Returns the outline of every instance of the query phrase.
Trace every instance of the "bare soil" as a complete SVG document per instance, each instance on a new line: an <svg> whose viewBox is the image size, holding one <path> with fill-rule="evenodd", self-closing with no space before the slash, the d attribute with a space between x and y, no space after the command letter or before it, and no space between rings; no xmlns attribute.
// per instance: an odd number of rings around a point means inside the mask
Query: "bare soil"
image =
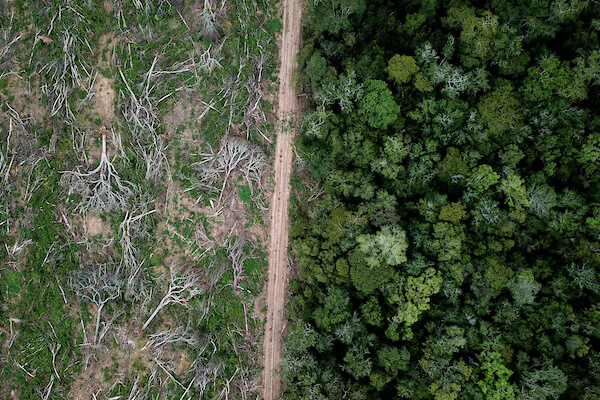
<svg viewBox="0 0 600 400"><path fill-rule="evenodd" d="M278 106L278 116L279 120L274 165L274 190L271 202L269 244L267 296L267 320L265 328L264 347L263 398L269 400L279 397L281 393L281 380L278 374L283 344L283 331L285 327L284 313L287 279L289 271L287 258L289 221L288 216L290 193L290 177L292 169L293 151L292 147L296 124L300 115L300 104L292 86L292 76L296 65L296 55L300 46L300 35L302 6L300 0L285 0L283 4L283 31L280 44L280 58ZM290 117L294 117L294 128L290 132L288 123Z"/></svg>
<svg viewBox="0 0 600 400"><path fill-rule="evenodd" d="M102 220L99 216L91 215L87 215L85 218L85 222L87 234L90 237L94 237L100 235L106 236L110 234L110 227L108 223Z"/></svg>
<svg viewBox="0 0 600 400"><path fill-rule="evenodd" d="M107 78L100 73L96 77L95 87L96 91L95 100L95 107L104 125L108 127L113 124L115 116L115 104L116 94L114 88L114 83L112 79Z"/></svg>
<svg viewBox="0 0 600 400"><path fill-rule="evenodd" d="M116 93L114 87L114 80L106 77L101 73L99 72L96 77L94 88L96 92L94 97L95 101L95 110L97 111L102 122L106 127L110 127L114 123L115 113ZM107 69L110 65L109 60L103 58L103 53L106 49L107 53L104 57L109 57L115 44L114 42L109 43L109 39L113 40L110 35L106 34L100 37L100 50L98 58L98 67L101 69Z"/></svg>

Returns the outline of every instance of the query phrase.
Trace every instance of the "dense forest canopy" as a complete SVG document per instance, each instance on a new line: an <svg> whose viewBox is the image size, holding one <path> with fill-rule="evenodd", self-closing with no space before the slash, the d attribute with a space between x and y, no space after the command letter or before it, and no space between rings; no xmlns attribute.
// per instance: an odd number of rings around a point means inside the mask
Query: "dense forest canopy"
<svg viewBox="0 0 600 400"><path fill-rule="evenodd" d="M293 204L292 250L299 276L292 283L291 317L298 320L287 336L283 373L287 399L600 399L600 115L598 106L600 75L600 5L597 1L561 0L422 1L309 0L300 62L304 69L298 80L309 100L299 144L302 156Z"/></svg>

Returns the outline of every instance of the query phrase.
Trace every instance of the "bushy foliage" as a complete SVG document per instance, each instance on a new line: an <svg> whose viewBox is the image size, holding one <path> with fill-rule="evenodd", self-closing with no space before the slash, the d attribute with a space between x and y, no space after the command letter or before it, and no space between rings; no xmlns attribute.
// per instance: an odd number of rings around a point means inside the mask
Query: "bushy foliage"
<svg viewBox="0 0 600 400"><path fill-rule="evenodd" d="M598 311L600 259L597 255L600 201L598 83L600 64L598 57L600 9L584 1L518 2L514 1L450 2L412 1L398 2L310 1L300 60L304 68L304 86L313 97L299 145L315 179L322 179L326 190L319 198L295 198L291 250L300 267L291 307L300 319L288 337L284 372L287 399L396 398L425 399L516 399L594 398L600 388Z"/></svg>

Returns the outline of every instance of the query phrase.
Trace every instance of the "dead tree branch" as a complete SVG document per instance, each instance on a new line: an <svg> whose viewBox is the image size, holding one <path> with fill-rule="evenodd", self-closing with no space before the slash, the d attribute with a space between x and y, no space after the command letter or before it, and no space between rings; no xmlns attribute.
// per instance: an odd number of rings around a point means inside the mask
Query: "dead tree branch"
<svg viewBox="0 0 600 400"><path fill-rule="evenodd" d="M166 155L166 146L157 130L160 121L158 115L157 106L163 99L156 100L153 95L158 83L152 83L157 81L159 76L168 73L175 74L189 70L189 66L177 71L158 71L157 66L160 54L156 53L151 65L143 80L137 85L128 81L123 71L119 68L119 73L128 93L120 92L123 115L132 133L137 155L146 164L146 179L156 186L162 183L162 178L165 171L170 175L168 159ZM139 93L134 90L139 88Z"/></svg>
<svg viewBox="0 0 600 400"><path fill-rule="evenodd" d="M212 10L210 0L204 0L204 7L201 16L201 28L200 33L205 39L210 40L215 40L220 36L216 25L216 18L215 14Z"/></svg>
<svg viewBox="0 0 600 400"><path fill-rule="evenodd" d="M223 67L220 63L222 57L217 57L211 52L211 48L212 44L211 43L205 51L200 54L199 59L199 69L206 72L210 74L214 70Z"/></svg>
<svg viewBox="0 0 600 400"><path fill-rule="evenodd" d="M233 270L233 279L232 286L237 289L242 289L239 285L240 278L244 275L244 264L247 259L250 258L246 248L251 242L247 234L242 230L238 235L235 240L230 240L228 246L228 257L231 262Z"/></svg>
<svg viewBox="0 0 600 400"><path fill-rule="evenodd" d="M160 311L166 306L170 304L179 304L188 307L187 302L196 296L203 293L202 289L200 287L200 282L198 277L194 275L192 271L183 271L178 267L171 266L169 286L166 294L165 294L156 308L147 320L142 327L142 331L148 326Z"/></svg>
<svg viewBox="0 0 600 400"><path fill-rule="evenodd" d="M213 354L213 355L208 362L203 362L203 360L199 358L196 359L190 368L194 372L194 376L192 380L194 388L198 394L199 398L203 398L204 392L209 385L214 383L223 373L225 365Z"/></svg>
<svg viewBox="0 0 600 400"><path fill-rule="evenodd" d="M68 191L68 195L75 194L80 195L83 200L77 208L84 214L88 212L96 213L127 209L129 198L133 195L134 186L131 183L121 180L114 166L113 162L108 157L106 145L106 135L102 135L102 151L100 163L96 168L89 172L69 171L63 171L63 175L61 179L61 183Z"/></svg>
<svg viewBox="0 0 600 400"><path fill-rule="evenodd" d="M12 189L11 181L10 176L10 171L12 167L14 160L14 154L9 160L7 155L6 157L0 149L0 225L8 224L8 217L10 213L9 207L10 205L10 193Z"/></svg>
<svg viewBox="0 0 600 400"><path fill-rule="evenodd" d="M221 203L230 175L236 170L240 171L252 189L253 185L261 189L261 177L262 171L267 162L266 156L261 150L247 141L234 138L227 138L223 142L218 152L212 150L208 153L202 154L202 161L191 164L191 168L199 173L199 185L206 191L210 193L214 189L220 180L220 190L219 203Z"/></svg>
<svg viewBox="0 0 600 400"><path fill-rule="evenodd" d="M198 344L198 340L190 332L189 326L184 326L179 325L175 328L169 329L164 328L155 333L150 335L150 339L144 348L151 347L158 349L163 347L168 344L185 343L195 348Z"/></svg>
<svg viewBox="0 0 600 400"><path fill-rule="evenodd" d="M14 12L12 12L9 20L0 29L0 79L4 78L5 76L13 74L18 76L16 70L16 64L11 57L15 49L14 43L15 44L22 38L21 34L15 31L13 24L14 16Z"/></svg>
<svg viewBox="0 0 600 400"><path fill-rule="evenodd" d="M125 299L130 300L135 300L139 301L143 296L148 294L145 285L140 276L141 272L141 268L144 260L140 261L138 255L138 250L134 244L134 240L139 232L142 219L147 216L153 214L156 210L155 209L133 216L128 210L123 221L119 226L120 244L123 252L123 256L121 264L128 275L125 287Z"/></svg>
<svg viewBox="0 0 600 400"><path fill-rule="evenodd" d="M55 375L52 375L49 382L46 386L45 389L45 393L42 392L41 389L37 388L35 390L42 400L47 400L51 397L50 396L54 383L55 379Z"/></svg>
<svg viewBox="0 0 600 400"><path fill-rule="evenodd" d="M75 87L82 88L88 95L86 99L92 98L93 92L93 86L97 72L86 63L86 55L93 52L87 39L87 35L80 35L89 22L79 10L68 0L54 8L55 12L50 21L50 26L44 35L38 27L34 48L40 41L51 46L54 42L49 36L56 30L54 35L57 39L56 45L60 48L62 57L56 58L49 62L38 60L38 64L42 64L39 71L48 80L42 87L42 93L50 99L51 107L51 116L63 115L70 119L75 118L69 102L69 96ZM36 53L33 49L30 57L33 58Z"/></svg>
<svg viewBox="0 0 600 400"><path fill-rule="evenodd" d="M78 295L88 300L96 306L96 318L93 343L95 345L99 344L99 332L102 310L109 302L119 297L122 292L123 282L120 276L109 268L104 266L95 265L90 269L83 269L74 274L69 281L71 288L76 291Z"/></svg>

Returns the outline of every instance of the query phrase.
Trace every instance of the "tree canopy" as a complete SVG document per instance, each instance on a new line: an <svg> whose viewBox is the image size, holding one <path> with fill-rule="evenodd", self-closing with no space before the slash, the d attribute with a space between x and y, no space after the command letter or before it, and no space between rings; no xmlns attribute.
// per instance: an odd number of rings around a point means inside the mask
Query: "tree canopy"
<svg viewBox="0 0 600 400"><path fill-rule="evenodd" d="M600 85L600 8L585 0L501 1L354 1L309 1L298 85L308 94L307 110L297 148L304 161L298 169L297 195L292 202L292 258L299 274L292 284L291 316L299 320L287 337L283 374L286 399L594 399L600 396L600 215ZM298 351L299 334L309 329L311 342Z"/></svg>

